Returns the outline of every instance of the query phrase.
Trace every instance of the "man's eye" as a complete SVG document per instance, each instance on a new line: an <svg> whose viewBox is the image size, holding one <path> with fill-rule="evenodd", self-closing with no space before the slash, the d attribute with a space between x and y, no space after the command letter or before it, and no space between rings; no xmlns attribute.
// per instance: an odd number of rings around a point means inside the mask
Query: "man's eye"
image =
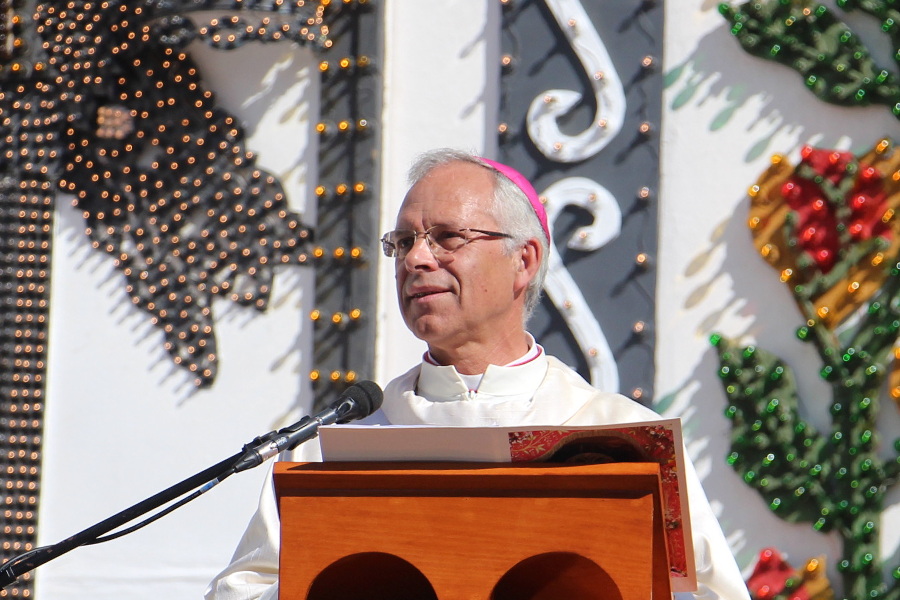
<svg viewBox="0 0 900 600"><path fill-rule="evenodd" d="M466 238L461 231L453 229L443 229L445 230L434 231L432 235L436 241L440 242L445 241L453 241L462 240Z"/></svg>
<svg viewBox="0 0 900 600"><path fill-rule="evenodd" d="M394 245L399 249L407 249L413 246L414 240L414 236L403 236L395 239Z"/></svg>

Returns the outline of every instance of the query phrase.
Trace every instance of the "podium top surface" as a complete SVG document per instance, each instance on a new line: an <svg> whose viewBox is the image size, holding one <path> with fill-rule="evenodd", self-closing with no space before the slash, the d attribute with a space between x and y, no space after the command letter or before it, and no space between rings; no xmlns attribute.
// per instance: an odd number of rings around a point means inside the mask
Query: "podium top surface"
<svg viewBox="0 0 900 600"><path fill-rule="evenodd" d="M279 462L274 465L275 486L279 496L331 489L336 490L366 490L372 493L379 489L402 490L460 491L467 489L507 489L542 491L550 490L580 492L603 490L612 491L658 491L660 467L657 463L568 464L527 462L517 463L405 462L329 462L309 463Z"/></svg>

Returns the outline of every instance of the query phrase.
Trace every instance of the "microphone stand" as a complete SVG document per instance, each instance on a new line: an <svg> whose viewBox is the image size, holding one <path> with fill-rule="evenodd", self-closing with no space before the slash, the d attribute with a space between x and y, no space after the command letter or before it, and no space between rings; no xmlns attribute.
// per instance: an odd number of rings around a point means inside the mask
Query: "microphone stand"
<svg viewBox="0 0 900 600"><path fill-rule="evenodd" d="M0 566L0 590L11 584L22 575L78 547L108 541L135 530L150 523L201 495L237 471L234 466L245 456L249 448L270 441L278 434L274 431L256 438L236 454L158 493L76 534L53 545L40 547L13 558ZM128 529L105 537L101 536L157 508L186 494L192 490L196 490L192 494L144 521Z"/></svg>
<svg viewBox="0 0 900 600"><path fill-rule="evenodd" d="M382 400L382 390L372 381L362 381L349 387L331 407L311 417L307 416L291 426L259 436L245 445L240 452L179 483L68 538L50 546L39 547L15 557L0 565L0 590L16 581L18 577L77 547L108 541L130 533L156 520L195 499L231 475L257 466L273 456L285 450L291 450L301 443L316 436L319 426L368 416L380 407ZM133 526L105 536L109 532L181 496L185 496L164 509Z"/></svg>

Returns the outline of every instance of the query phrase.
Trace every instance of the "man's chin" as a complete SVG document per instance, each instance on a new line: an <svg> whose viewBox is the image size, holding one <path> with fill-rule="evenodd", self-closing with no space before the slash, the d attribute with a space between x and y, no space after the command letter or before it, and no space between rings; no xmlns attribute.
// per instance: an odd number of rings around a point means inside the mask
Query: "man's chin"
<svg viewBox="0 0 900 600"><path fill-rule="evenodd" d="M446 332L446 328L439 315L432 314L428 314L406 320L406 325L415 337L431 345L445 336Z"/></svg>

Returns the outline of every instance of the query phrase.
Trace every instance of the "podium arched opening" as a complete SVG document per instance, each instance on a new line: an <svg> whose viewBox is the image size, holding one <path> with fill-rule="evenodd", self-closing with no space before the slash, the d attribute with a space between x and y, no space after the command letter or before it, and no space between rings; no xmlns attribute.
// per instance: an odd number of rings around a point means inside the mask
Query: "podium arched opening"
<svg viewBox="0 0 900 600"><path fill-rule="evenodd" d="M490 600L558 600L562 598L569 600L622 600L622 593L611 576L595 562L578 554L566 552L551 552L530 557L519 562L499 580L491 594Z"/></svg>
<svg viewBox="0 0 900 600"><path fill-rule="evenodd" d="M306 600L437 600L437 596L433 587L426 577L413 565L407 561L392 554L377 552L366 552L346 556L332 563L320 572L312 582Z"/></svg>

